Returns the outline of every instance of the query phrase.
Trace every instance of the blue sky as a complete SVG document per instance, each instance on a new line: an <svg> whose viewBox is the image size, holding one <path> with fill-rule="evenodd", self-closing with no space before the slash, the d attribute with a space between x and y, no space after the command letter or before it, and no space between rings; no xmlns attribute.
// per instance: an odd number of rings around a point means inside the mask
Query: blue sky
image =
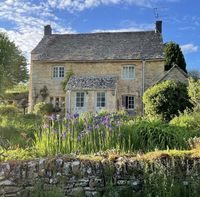
<svg viewBox="0 0 200 197"><path fill-rule="evenodd" d="M43 25L51 24L54 32L59 33L74 33L87 32L110 31L132 31L149 30L154 29L154 24L156 19L155 14L155 7L158 15L158 19L163 21L163 34L164 42L173 41L177 42L180 45L185 56L188 70L200 70L200 15L199 11L200 7L200 0L28 0L0 0L0 31L6 32L10 38L12 40L19 46L28 59L30 58L30 52L36 45L43 36Z"/></svg>

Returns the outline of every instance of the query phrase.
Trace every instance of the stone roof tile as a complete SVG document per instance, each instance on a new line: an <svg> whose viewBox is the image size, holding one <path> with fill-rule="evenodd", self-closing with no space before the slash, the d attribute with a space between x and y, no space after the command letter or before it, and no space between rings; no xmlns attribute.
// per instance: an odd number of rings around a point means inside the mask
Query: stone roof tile
<svg viewBox="0 0 200 197"><path fill-rule="evenodd" d="M43 37L43 38L32 52L32 60L51 61L88 61L111 60L128 60L151 59L159 59L163 58L163 41L161 33L155 33L155 31L143 31L141 32L112 32L80 34L57 34L47 35Z"/></svg>
<svg viewBox="0 0 200 197"><path fill-rule="evenodd" d="M116 84L117 78L112 76L72 76L69 80L66 87L67 90L93 90L97 89L108 90L114 90L116 86Z"/></svg>

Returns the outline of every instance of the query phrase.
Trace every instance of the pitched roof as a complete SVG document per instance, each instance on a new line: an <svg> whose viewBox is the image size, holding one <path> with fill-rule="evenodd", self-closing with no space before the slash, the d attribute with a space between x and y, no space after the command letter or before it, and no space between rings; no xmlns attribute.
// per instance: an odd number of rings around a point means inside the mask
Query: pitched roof
<svg viewBox="0 0 200 197"><path fill-rule="evenodd" d="M59 34L45 35L36 47L32 52L32 60L51 61L87 61L110 60L128 60L151 59L159 59L163 58L163 40L161 34L154 31L143 31L141 32L107 32L99 33L77 34Z"/></svg>
<svg viewBox="0 0 200 197"><path fill-rule="evenodd" d="M116 86L116 84L117 78L112 76L72 76L69 80L66 87L67 90L90 90L95 89L110 90L114 90Z"/></svg>
<svg viewBox="0 0 200 197"><path fill-rule="evenodd" d="M174 64L172 68L170 70L166 71L161 75L163 76L160 76L159 80L157 80L154 84L162 82L168 75L170 75L171 72L172 74L173 70L177 69L185 78L189 78L188 77L187 73L182 70L177 64Z"/></svg>

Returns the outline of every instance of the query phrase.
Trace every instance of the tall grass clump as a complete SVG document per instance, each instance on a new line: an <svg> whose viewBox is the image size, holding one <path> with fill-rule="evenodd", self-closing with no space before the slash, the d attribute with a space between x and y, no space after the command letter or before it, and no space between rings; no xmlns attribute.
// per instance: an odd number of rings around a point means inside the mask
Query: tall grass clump
<svg viewBox="0 0 200 197"><path fill-rule="evenodd" d="M159 149L175 148L179 149L186 148L187 144L185 139L189 138L186 129L164 123L157 121L152 122L138 118L129 117L127 114L117 113L103 113L94 115L94 114L85 113L80 116L77 114L67 114L67 116L63 118L59 116L53 115L48 117L42 126L42 130L35 133L35 141L34 146L39 156L43 156L70 153L76 153L87 154L100 152L112 149L116 149L123 152L144 151Z"/></svg>
<svg viewBox="0 0 200 197"><path fill-rule="evenodd" d="M115 148L119 149L124 150L124 142L121 130L121 124L125 123L128 116L120 113L95 114L97 115L86 113L80 116L77 114L67 114L66 118L61 118L53 114L52 116L48 117L43 126L42 131L35 133L35 147L39 154L44 155L54 155L60 153L84 153L84 154L97 152Z"/></svg>

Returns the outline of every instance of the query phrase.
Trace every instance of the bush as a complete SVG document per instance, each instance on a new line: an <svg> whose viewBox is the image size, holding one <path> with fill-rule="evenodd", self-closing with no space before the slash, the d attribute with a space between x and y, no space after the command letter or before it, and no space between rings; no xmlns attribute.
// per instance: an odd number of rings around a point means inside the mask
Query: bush
<svg viewBox="0 0 200 197"><path fill-rule="evenodd" d="M131 121L128 124L124 125L125 126L120 129L123 131L130 130L132 147L132 150L150 151L155 149L164 150L169 148L170 149L182 149L187 147L187 143L184 138L188 138L188 133L186 129L171 125L158 121L148 122L150 121L139 121L135 123ZM125 137L125 141L130 139Z"/></svg>
<svg viewBox="0 0 200 197"><path fill-rule="evenodd" d="M196 81L192 79L189 80L188 93L191 99L191 101L194 105L196 111L199 110L200 110L200 79L196 80Z"/></svg>
<svg viewBox="0 0 200 197"><path fill-rule="evenodd" d="M53 104L49 103L42 102L38 103L35 105L34 112L39 115L47 115L51 114L54 110Z"/></svg>
<svg viewBox="0 0 200 197"><path fill-rule="evenodd" d="M184 112L186 113L180 114L180 115L173 118L170 122L171 125L179 126L180 127L184 127L190 130L195 130L200 128L200 117L199 117L194 113L190 113Z"/></svg>
<svg viewBox="0 0 200 197"><path fill-rule="evenodd" d="M192 106L191 102L190 102L188 94L186 85L182 83L178 82L179 83L172 81L165 81L161 83L156 85L155 85L147 90L144 94L143 99L143 101L145 105L145 113L149 116L161 116L163 120L168 121L172 120L171 119L179 114L179 112L183 112L186 108L191 108Z"/></svg>
<svg viewBox="0 0 200 197"><path fill-rule="evenodd" d="M10 142L12 146L18 145L21 147L23 147L27 145L31 146L31 143L30 143L34 137L33 133L41 127L42 120L40 116L33 114L27 114L25 115L21 114L17 113L19 114L15 114L4 116L0 116L0 137L3 137L10 141Z"/></svg>
<svg viewBox="0 0 200 197"><path fill-rule="evenodd" d="M15 115L18 113L18 110L15 106L11 105L0 105L0 116L4 116Z"/></svg>

